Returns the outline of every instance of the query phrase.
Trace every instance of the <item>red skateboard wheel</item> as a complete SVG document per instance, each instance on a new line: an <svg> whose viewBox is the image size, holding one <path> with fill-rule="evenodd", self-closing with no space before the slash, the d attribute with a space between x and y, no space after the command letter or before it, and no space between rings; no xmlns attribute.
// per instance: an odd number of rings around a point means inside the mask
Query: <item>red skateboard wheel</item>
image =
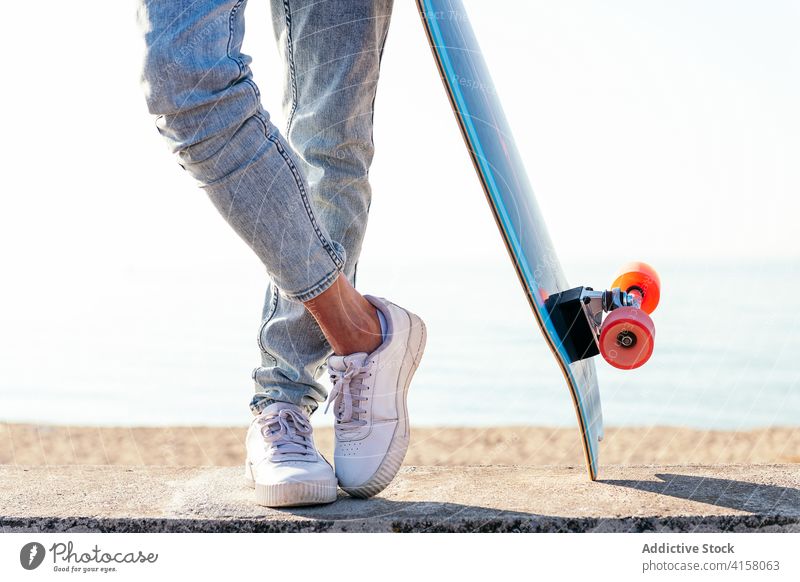
<svg viewBox="0 0 800 582"><path fill-rule="evenodd" d="M655 269L646 263L642 262L631 262L626 264L620 269L619 273L610 288L618 287L623 291L627 293L638 294L641 299L641 309L647 313L652 313L655 309L659 302L660 296L660 279Z"/></svg>
<svg viewBox="0 0 800 582"><path fill-rule="evenodd" d="M634 307L620 307L610 312L603 322L599 341L601 354L608 363L619 369L634 369L644 364L651 357L654 347L655 327L652 320L647 313Z"/></svg>

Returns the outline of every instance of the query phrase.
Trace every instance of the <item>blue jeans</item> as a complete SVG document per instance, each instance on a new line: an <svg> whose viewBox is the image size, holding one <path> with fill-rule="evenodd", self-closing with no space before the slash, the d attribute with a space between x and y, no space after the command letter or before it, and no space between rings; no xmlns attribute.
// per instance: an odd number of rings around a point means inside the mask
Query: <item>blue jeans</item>
<svg viewBox="0 0 800 582"><path fill-rule="evenodd" d="M284 58L284 106L288 122L285 136L271 123L269 114L263 107L249 67L251 58L241 52L245 27L244 12L246 0L139 0L139 19L146 45L142 82L150 112L156 116L156 126L177 157L181 166L193 176L226 220L265 264L269 280L258 339L263 363L251 374L257 391L249 406L255 415L272 401L291 402L313 411L327 396L318 379L332 349L302 303L324 292L342 271L353 284L366 226L371 194L367 176L374 152L372 136L373 108L382 52L394 0L271 0L274 31Z"/></svg>

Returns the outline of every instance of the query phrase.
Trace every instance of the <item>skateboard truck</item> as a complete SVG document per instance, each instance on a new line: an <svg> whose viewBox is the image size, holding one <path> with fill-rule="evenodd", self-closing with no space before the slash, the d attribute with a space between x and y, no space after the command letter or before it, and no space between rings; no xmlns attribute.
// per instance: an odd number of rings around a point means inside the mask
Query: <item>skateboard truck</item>
<svg viewBox="0 0 800 582"><path fill-rule="evenodd" d="M587 315L597 327L599 337L599 329L602 323L602 317L604 312L609 312L619 307L630 306L640 308L641 300L632 293L622 292L618 287L607 291L595 291L590 287L583 287L580 299L583 304Z"/></svg>
<svg viewBox="0 0 800 582"><path fill-rule="evenodd" d="M545 302L545 306L568 358L573 362L601 354L612 366L623 369L631 369L643 365L652 353L655 334L655 327L649 315L658 303L660 292L660 281L654 269L644 263L630 263L623 268L621 273L615 280L610 290L596 291L590 287L576 287L549 296Z"/></svg>

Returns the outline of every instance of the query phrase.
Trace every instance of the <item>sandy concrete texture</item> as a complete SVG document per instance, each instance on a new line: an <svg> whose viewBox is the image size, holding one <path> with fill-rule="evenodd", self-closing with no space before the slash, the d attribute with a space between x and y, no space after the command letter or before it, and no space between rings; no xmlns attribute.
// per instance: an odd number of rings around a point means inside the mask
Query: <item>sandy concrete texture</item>
<svg viewBox="0 0 800 582"><path fill-rule="evenodd" d="M278 510L255 506L253 490L246 486L240 467L114 466L0 466L0 487L4 493L0 507L1 531L77 532L81 531L274 532L313 531L396 532L684 532L733 531L800 532L800 467L791 464L745 465L605 466L598 482L587 481L584 466L523 467L519 466L405 467L387 490L371 500L354 500L342 494L337 502L326 506Z"/></svg>

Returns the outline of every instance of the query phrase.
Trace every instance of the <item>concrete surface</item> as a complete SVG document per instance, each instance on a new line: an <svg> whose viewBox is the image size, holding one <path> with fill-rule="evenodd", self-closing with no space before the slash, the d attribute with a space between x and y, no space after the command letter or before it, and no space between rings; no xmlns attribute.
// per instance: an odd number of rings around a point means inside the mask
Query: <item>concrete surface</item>
<svg viewBox="0 0 800 582"><path fill-rule="evenodd" d="M274 510L254 505L254 492L245 485L239 468L72 466L31 467L0 465L0 526L3 531L79 531L274 532L307 531L404 532L614 532L665 531L672 532L745 531L800 532L800 465L648 466L605 467L599 482L588 482L583 467L474 466L470 467L405 467L392 485L377 498L364 501L341 496L336 503L321 507Z"/></svg>

